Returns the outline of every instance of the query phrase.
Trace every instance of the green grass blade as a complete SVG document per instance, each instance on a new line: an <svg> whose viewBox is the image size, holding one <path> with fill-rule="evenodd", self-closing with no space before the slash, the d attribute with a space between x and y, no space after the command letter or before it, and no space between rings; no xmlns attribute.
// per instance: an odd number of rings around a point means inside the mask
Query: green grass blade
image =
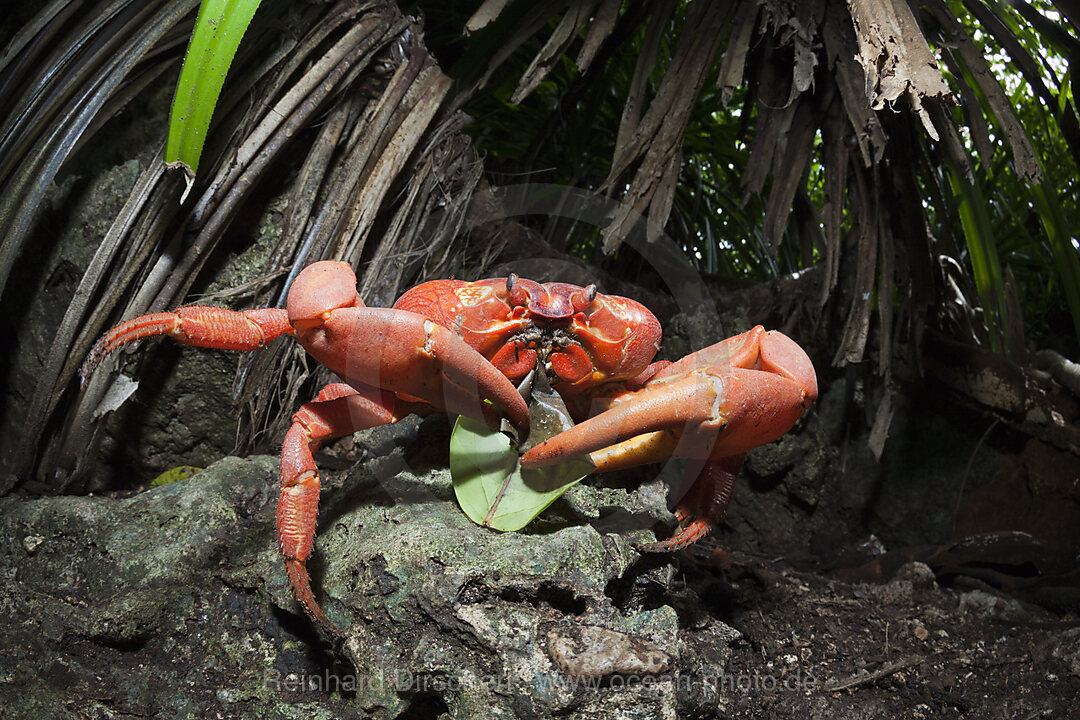
<svg viewBox="0 0 1080 720"><path fill-rule="evenodd" d="M986 203L977 184L970 182L959 168L950 162L948 168L949 181L958 204L958 212L963 230L976 285L984 311L991 347L996 352L1003 352L1005 348L1005 337L1008 326L1008 312L1004 281L992 227L988 216Z"/></svg>
<svg viewBox="0 0 1080 720"><path fill-rule="evenodd" d="M210 121L227 73L242 38L261 0L203 0L178 83L171 111L169 132L164 159L169 166L183 168L190 184L196 173Z"/></svg>
<svg viewBox="0 0 1080 720"><path fill-rule="evenodd" d="M1058 277L1070 311L1077 337L1080 338L1080 255L1073 243L1063 211L1053 192L1048 192L1044 184L1032 184L1031 189L1037 211L1048 237L1054 258Z"/></svg>

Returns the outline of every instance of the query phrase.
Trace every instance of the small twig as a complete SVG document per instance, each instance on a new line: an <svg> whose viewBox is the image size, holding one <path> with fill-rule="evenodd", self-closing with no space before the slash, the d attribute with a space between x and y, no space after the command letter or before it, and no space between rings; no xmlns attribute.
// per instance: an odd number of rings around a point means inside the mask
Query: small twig
<svg viewBox="0 0 1080 720"><path fill-rule="evenodd" d="M897 672L923 663L925 658L913 655L881 666L877 670L870 672L863 670L845 679L828 684L823 689L828 692L836 692L874 683Z"/></svg>
<svg viewBox="0 0 1080 720"><path fill-rule="evenodd" d="M203 304L208 302L252 295L274 280L288 273L288 267L281 267L243 283L213 292L191 297L190 302Z"/></svg>
<svg viewBox="0 0 1080 720"><path fill-rule="evenodd" d="M1033 720L1039 717L1048 717L1052 711L1049 707L1044 709L1038 709L1029 714L1025 716L1023 720Z"/></svg>

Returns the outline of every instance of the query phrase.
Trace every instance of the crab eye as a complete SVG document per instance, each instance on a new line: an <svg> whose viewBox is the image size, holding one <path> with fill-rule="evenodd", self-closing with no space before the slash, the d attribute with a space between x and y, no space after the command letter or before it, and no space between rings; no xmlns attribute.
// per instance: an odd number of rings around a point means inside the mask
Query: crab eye
<svg viewBox="0 0 1080 720"><path fill-rule="evenodd" d="M585 288L580 292L576 292L571 296L571 301L575 312L583 312L596 299L597 291L595 284L591 284Z"/></svg>
<svg viewBox="0 0 1080 720"><path fill-rule="evenodd" d="M507 290L507 302L514 307L522 307L529 305L529 293L527 284L519 283L516 274L511 273L507 278L506 286Z"/></svg>

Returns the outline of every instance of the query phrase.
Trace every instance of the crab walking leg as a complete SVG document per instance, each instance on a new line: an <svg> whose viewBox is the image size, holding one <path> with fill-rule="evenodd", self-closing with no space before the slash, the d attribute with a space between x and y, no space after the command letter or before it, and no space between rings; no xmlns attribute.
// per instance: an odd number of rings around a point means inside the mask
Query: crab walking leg
<svg viewBox="0 0 1080 720"><path fill-rule="evenodd" d="M733 494L735 483L743 464L744 453L708 462L685 497L678 504L676 515L681 527L680 531L667 540L638 545L637 549L642 552L671 552L683 549L695 543L709 533L725 515Z"/></svg>
<svg viewBox="0 0 1080 720"><path fill-rule="evenodd" d="M285 559L289 580L295 596L309 617L333 637L341 634L325 615L314 598L306 568L306 560L313 548L321 480L313 456L323 441L346 435L370 427L395 422L398 418L393 410L395 399L391 394L373 391L362 393L345 383L335 383L324 388L314 400L302 406L294 416L282 448L280 485L281 493L277 509L276 527L280 550Z"/></svg>
<svg viewBox="0 0 1080 720"><path fill-rule="evenodd" d="M188 306L173 311L140 316L116 326L96 342L79 370L83 386L95 369L108 354L126 344L149 337L167 335L181 344L198 347L244 351L257 349L283 334L292 334L287 311L273 308L237 311L214 307Z"/></svg>
<svg viewBox="0 0 1080 720"><path fill-rule="evenodd" d="M690 546L709 533L725 514L733 493L735 482L741 470L745 454L738 454L707 462L690 488L678 503L675 515L681 530L668 540L638 545L638 550L645 552L672 552ZM595 472L603 472L663 461L675 454L679 439L679 434L671 431L657 431L636 436L622 442L590 453L589 457L596 467Z"/></svg>

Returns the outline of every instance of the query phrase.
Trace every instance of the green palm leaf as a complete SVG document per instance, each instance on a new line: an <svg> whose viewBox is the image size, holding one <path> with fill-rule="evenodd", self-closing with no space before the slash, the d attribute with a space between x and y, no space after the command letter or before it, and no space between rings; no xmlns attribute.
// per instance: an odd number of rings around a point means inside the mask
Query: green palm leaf
<svg viewBox="0 0 1080 720"><path fill-rule="evenodd" d="M183 169L190 185L197 171L210 122L227 73L246 30L261 0L203 0L178 82L171 111L165 159L170 168L179 167Z"/></svg>

